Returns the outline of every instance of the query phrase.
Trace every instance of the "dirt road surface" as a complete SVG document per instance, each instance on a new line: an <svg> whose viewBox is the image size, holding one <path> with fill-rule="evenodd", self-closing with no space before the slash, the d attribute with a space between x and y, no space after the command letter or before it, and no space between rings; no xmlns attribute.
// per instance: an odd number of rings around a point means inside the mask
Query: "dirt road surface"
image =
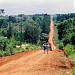
<svg viewBox="0 0 75 75"><path fill-rule="evenodd" d="M53 47L55 46L54 43L54 29L53 31L52 29L50 34L53 36L50 36L51 40L50 38L50 42L52 45L52 49L54 50L48 52L50 53L46 54L45 52L45 55L43 50L39 50L35 51L35 50L33 51L25 52L14 55L1 58L0 59L0 75L72 75L71 69L71 65L67 57L65 56L63 51ZM51 21L51 26L49 26L53 29L52 27L54 27L53 25L53 21Z"/></svg>
<svg viewBox="0 0 75 75"><path fill-rule="evenodd" d="M0 63L1 62L5 63L1 65L0 68L0 75L72 75L71 72L71 67L70 63L62 51L57 50L49 51L49 54L45 54L44 55L43 50L40 50L31 52L24 53L26 52L15 55L6 57L2 59L0 59ZM8 58L8 62L7 60Z"/></svg>
<svg viewBox="0 0 75 75"><path fill-rule="evenodd" d="M55 32L54 27L54 23L52 19L50 25L50 30L48 42L49 43L51 44L52 50L54 50L58 48L55 44L54 37Z"/></svg>

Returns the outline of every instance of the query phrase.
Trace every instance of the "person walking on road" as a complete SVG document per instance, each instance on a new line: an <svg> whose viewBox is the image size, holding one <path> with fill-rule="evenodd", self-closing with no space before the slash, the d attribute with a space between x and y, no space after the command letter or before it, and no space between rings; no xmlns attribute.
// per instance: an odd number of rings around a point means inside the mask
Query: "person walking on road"
<svg viewBox="0 0 75 75"><path fill-rule="evenodd" d="M46 44L45 43L43 45L44 53L45 55L46 46L45 48Z"/></svg>
<svg viewBox="0 0 75 75"><path fill-rule="evenodd" d="M43 44L44 51L44 55L46 50L48 55L48 53L49 45L47 44Z"/></svg>
<svg viewBox="0 0 75 75"><path fill-rule="evenodd" d="M48 55L48 53L49 45L47 44L46 44L45 48L47 52Z"/></svg>

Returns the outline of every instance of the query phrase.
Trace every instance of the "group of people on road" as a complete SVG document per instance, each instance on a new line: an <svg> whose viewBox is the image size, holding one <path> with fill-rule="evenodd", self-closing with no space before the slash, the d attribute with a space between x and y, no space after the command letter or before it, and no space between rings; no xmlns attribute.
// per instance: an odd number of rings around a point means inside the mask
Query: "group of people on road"
<svg viewBox="0 0 75 75"><path fill-rule="evenodd" d="M48 45L48 43L44 43L43 45L44 53L44 55L46 50L48 55L48 51L50 50L51 51L52 50L50 42Z"/></svg>

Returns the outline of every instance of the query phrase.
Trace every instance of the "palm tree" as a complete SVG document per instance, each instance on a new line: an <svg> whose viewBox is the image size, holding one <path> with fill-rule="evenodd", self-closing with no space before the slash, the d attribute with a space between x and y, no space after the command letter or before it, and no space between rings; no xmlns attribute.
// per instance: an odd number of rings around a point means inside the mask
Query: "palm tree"
<svg viewBox="0 0 75 75"><path fill-rule="evenodd" d="M4 13L4 9L0 9L0 16L3 16L5 12ZM3 18L4 20L4 17ZM3 20L3 22L4 22L4 21Z"/></svg>
<svg viewBox="0 0 75 75"><path fill-rule="evenodd" d="M4 9L0 9L0 15L4 14Z"/></svg>

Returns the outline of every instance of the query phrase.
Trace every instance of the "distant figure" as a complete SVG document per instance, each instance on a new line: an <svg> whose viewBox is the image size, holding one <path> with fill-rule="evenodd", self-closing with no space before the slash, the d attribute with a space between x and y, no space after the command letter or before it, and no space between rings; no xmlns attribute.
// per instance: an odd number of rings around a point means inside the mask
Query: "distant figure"
<svg viewBox="0 0 75 75"><path fill-rule="evenodd" d="M44 55L46 50L48 55L48 53L49 45L47 44L43 44L44 51Z"/></svg>
<svg viewBox="0 0 75 75"><path fill-rule="evenodd" d="M49 50L52 51L51 44L50 42L49 45Z"/></svg>
<svg viewBox="0 0 75 75"><path fill-rule="evenodd" d="M45 55L45 51L46 47L45 49L46 44L44 42L43 46L44 52Z"/></svg>
<svg viewBox="0 0 75 75"><path fill-rule="evenodd" d="M43 47L44 51L45 50L45 46L46 44L44 42Z"/></svg>

